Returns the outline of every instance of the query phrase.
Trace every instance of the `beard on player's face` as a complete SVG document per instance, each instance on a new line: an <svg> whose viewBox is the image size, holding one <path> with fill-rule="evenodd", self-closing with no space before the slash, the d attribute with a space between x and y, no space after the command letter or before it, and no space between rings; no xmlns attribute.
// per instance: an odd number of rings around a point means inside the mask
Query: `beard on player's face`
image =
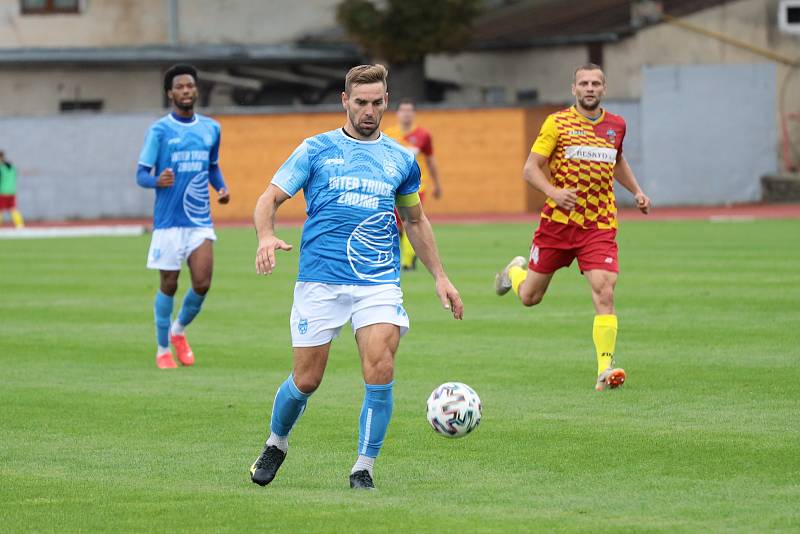
<svg viewBox="0 0 800 534"><path fill-rule="evenodd" d="M197 101L197 97L198 96L194 95L190 97L181 96L174 98L173 102L175 106L182 111L187 112L192 111Z"/></svg>
<svg viewBox="0 0 800 534"><path fill-rule="evenodd" d="M591 100L590 100L585 96L580 98L579 101L581 107L588 111L594 111L599 107L600 103L600 98L596 95L592 95Z"/></svg>
<svg viewBox="0 0 800 534"><path fill-rule="evenodd" d="M382 115L382 113L378 114L374 113L369 115L365 113L359 117L358 113L352 110L348 110L348 116L351 124L356 132L363 137L371 137L380 126Z"/></svg>
<svg viewBox="0 0 800 534"><path fill-rule="evenodd" d="M198 93L196 89L184 90L178 89L170 92L169 96L174 107L183 112L192 112L198 100Z"/></svg>
<svg viewBox="0 0 800 534"><path fill-rule="evenodd" d="M193 111L194 106L194 102L190 103L192 104L184 103L176 103L176 107L180 110L184 112L189 112Z"/></svg>
<svg viewBox="0 0 800 534"><path fill-rule="evenodd" d="M369 137L374 134L374 133L379 127L379 123L373 123L367 126L360 124L354 123L353 125L355 130L363 137Z"/></svg>

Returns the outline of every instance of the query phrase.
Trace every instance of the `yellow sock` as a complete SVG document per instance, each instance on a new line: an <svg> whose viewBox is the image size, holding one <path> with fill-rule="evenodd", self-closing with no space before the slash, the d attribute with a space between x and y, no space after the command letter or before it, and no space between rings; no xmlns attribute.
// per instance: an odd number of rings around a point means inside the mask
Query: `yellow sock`
<svg viewBox="0 0 800 534"><path fill-rule="evenodd" d="M13 221L16 228L20 228L24 227L24 223L23 218L21 214L18 210L15 209L11 211L11 216Z"/></svg>
<svg viewBox="0 0 800 534"><path fill-rule="evenodd" d="M413 268L414 264L415 252L407 236L406 232L402 232L400 235L400 247L401 267L408 268Z"/></svg>
<svg viewBox="0 0 800 534"><path fill-rule="evenodd" d="M594 319L593 328L593 339L596 350L598 365L598 375L612 365L614 351L618 327L618 323L616 315L596 315Z"/></svg>
<svg viewBox="0 0 800 534"><path fill-rule="evenodd" d="M512 288L515 294L519 297L519 287L526 278L527 276L527 270L517 266L512 266L509 270L508 274L512 284Z"/></svg>

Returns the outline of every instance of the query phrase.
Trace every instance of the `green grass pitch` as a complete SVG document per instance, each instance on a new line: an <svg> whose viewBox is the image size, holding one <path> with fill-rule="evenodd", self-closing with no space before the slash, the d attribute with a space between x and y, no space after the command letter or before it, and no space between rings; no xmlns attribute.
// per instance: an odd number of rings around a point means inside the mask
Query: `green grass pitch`
<svg viewBox="0 0 800 534"><path fill-rule="evenodd" d="M7 531L437 531L583 531L594 529L709 531L800 530L800 252L797 220L741 222L623 222L619 236L621 272L616 298L620 325L616 356L630 377L623 389L599 394L593 390L595 361L591 339L592 309L588 287L575 268L558 272L542 305L526 310L510 295L498 299L492 292L493 273L512 256L527 253L532 227L522 224L436 225L443 260L466 305L465 321L457 322L439 307L427 272L405 274L403 282L412 327L398 353L394 415L375 474L378 493L353 493L346 484L355 453L363 383L349 325L335 342L326 376L292 435L288 457L274 483L263 489L249 482L248 469L263 444L274 391L290 370L289 316L300 229L283 229L279 234L297 247L278 256L278 272L269 278L254 275L255 238L251 229L218 230L214 283L201 315L187 332L199 362L194 368L160 371L155 368L152 308L158 275L144 268L149 237L0 241L0 529ZM424 417L424 401L435 386L451 379L471 384L480 395L485 409L480 427L463 440L447 440L432 433ZM178 293L181 298L189 280L184 273Z"/></svg>

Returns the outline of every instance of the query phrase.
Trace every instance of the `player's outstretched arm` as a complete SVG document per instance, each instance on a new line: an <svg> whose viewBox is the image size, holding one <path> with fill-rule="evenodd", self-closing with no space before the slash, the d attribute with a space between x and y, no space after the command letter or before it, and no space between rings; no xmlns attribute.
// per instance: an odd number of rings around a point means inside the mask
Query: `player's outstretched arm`
<svg viewBox="0 0 800 534"><path fill-rule="evenodd" d="M623 155L617 162L614 169L615 175L615 179L634 195L636 205L642 213L647 214L651 207L651 200L642 190L637 181L633 172Z"/></svg>
<svg viewBox="0 0 800 534"><path fill-rule="evenodd" d="M290 197L278 187L270 184L265 191L259 198L254 213L254 222L258 239L258 247L255 260L256 274L271 274L276 265L275 250L292 250L292 246L275 236L274 231L275 216L279 206Z"/></svg>
<svg viewBox="0 0 800 534"><path fill-rule="evenodd" d="M418 202L415 206L403 207L398 206L398 211L403 222L403 226L418 257L434 277L436 285L436 292L444 308L451 310L454 318L459 320L463 318L464 307L458 291L449 280L441 263L432 228L420 205Z"/></svg>

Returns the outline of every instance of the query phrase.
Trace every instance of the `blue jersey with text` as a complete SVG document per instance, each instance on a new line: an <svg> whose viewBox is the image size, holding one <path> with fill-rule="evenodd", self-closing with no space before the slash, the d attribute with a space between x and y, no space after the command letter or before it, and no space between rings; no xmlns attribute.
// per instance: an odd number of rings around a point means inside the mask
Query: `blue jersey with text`
<svg viewBox="0 0 800 534"><path fill-rule="evenodd" d="M210 118L196 114L191 122L180 122L170 114L155 122L148 131L139 159L139 164L155 168L155 177L167 168L171 168L175 176L174 184L169 187L156 187L154 214L154 229L174 227L212 227L209 191L209 165L217 165L219 157L220 125Z"/></svg>
<svg viewBox="0 0 800 534"><path fill-rule="evenodd" d="M346 135L341 128L306 139L280 168L271 182L291 196L302 188L305 197L307 218L302 231L298 281L361 285L390 283L399 284L400 274L399 237L394 210L396 196L417 192L420 185L420 170L412 153L387 136L382 135L375 141L360 141Z"/></svg>

